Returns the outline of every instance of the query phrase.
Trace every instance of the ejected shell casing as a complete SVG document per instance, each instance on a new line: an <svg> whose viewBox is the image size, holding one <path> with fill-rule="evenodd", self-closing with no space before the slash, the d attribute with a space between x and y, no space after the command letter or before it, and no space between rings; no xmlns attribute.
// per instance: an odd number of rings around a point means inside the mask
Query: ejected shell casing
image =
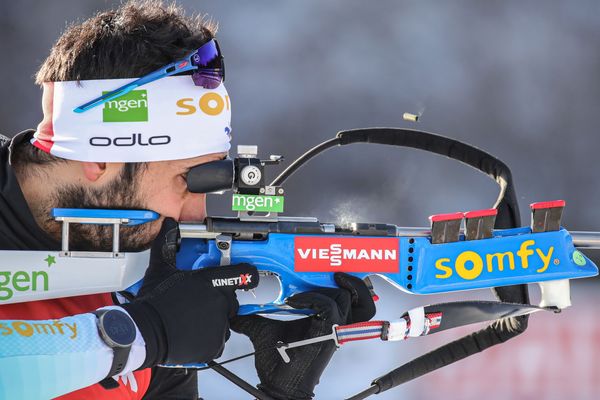
<svg viewBox="0 0 600 400"><path fill-rule="evenodd" d="M403 119L407 121L416 122L418 121L419 117L419 115L406 112L403 115Z"/></svg>

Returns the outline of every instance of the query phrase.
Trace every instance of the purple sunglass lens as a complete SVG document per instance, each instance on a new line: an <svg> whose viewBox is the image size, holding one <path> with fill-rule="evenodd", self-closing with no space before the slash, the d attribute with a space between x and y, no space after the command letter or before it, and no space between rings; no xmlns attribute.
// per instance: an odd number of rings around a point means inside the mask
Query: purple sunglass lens
<svg viewBox="0 0 600 400"><path fill-rule="evenodd" d="M222 75L219 71L215 70L200 70L193 73L192 76L195 85L204 87L206 89L214 89L218 87L221 83L223 79Z"/></svg>
<svg viewBox="0 0 600 400"><path fill-rule="evenodd" d="M202 67L206 67L213 60L218 57L219 53L217 46L214 40L211 40L199 48L197 52L192 56L192 60L193 64Z"/></svg>

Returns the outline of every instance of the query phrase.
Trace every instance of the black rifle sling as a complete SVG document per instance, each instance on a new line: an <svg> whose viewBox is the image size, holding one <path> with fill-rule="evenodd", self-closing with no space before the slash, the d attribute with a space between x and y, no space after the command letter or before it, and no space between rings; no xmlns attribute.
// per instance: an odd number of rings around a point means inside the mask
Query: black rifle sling
<svg viewBox="0 0 600 400"><path fill-rule="evenodd" d="M481 150L466 144L444 137L423 132L382 128L370 130L357 130L342 132L338 134L343 144L356 142L377 143L417 148L449 157L462 162L487 174L499 184L501 191L494 207L498 209L495 228L502 229L518 227L520 223L520 217L510 170L503 162ZM529 315L522 316L507 318L496 321L484 329L440 347L403 365L387 374L374 380L371 386L377 394L491 347L517 336L527 328ZM496 297L502 302L529 304L527 285L517 285L492 289Z"/></svg>
<svg viewBox="0 0 600 400"><path fill-rule="evenodd" d="M494 205L498 212L494 228L501 229L520 227L520 216L510 169L500 160L480 149L462 142L439 135L421 131L397 128L365 128L338 132L336 137L315 147L296 160L274 180L273 184L280 185L306 162L323 151L337 145L344 145L356 143L370 143L415 148L445 156L466 164L486 174L496 181L500 187L500 193ZM526 330L529 315L499 319L481 330L440 347L405 364L383 376L374 380L370 388L350 398L354 400L364 399L372 394L379 393L477 353L515 337ZM529 297L526 284L492 288L495 295L500 301L528 305Z"/></svg>

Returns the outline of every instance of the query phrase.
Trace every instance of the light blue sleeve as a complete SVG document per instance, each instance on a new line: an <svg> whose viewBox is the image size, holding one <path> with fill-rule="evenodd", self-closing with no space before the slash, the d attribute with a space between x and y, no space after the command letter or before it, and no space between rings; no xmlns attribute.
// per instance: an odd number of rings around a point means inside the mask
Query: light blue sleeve
<svg viewBox="0 0 600 400"><path fill-rule="evenodd" d="M104 342L99 335L94 314L87 313L55 320L0 320L0 399L50 399L96 383L105 378L112 364L113 352ZM139 330L126 367L122 374L132 371L140 366L145 355L145 346Z"/></svg>

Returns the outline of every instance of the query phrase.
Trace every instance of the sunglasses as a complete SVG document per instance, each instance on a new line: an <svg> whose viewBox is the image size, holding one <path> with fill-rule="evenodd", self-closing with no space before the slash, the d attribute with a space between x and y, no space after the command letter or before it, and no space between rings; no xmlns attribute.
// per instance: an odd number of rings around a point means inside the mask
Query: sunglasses
<svg viewBox="0 0 600 400"><path fill-rule="evenodd" d="M134 81L120 87L114 90L77 107L73 111L77 113L81 113L124 95L141 86L162 78L190 71L193 71L191 75L193 81L196 86L200 86L206 89L216 89L225 79L225 73L224 60L216 39L212 39L184 58L169 64Z"/></svg>

